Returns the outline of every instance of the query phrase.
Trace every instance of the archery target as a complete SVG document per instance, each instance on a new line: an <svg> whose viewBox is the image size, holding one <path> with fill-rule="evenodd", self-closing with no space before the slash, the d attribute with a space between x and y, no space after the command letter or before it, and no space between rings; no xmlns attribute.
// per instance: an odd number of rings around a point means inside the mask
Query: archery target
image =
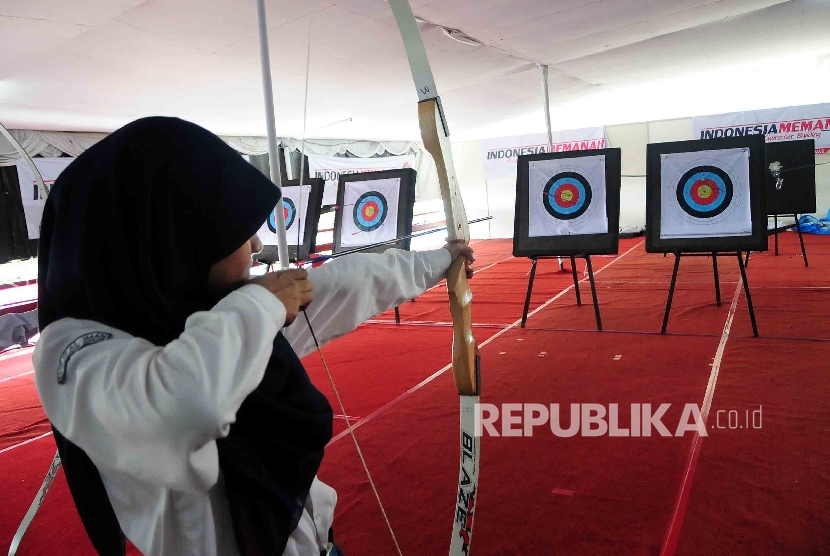
<svg viewBox="0 0 830 556"><path fill-rule="evenodd" d="M661 155L661 239L736 236L747 236L752 234L749 188L749 150L745 148L703 151Z"/></svg>
<svg viewBox="0 0 830 556"><path fill-rule="evenodd" d="M353 208L352 214L354 223L356 227L365 232L370 232L380 227L386 219L388 212L388 203L384 195L377 191L370 191L361 195L358 199Z"/></svg>
<svg viewBox="0 0 830 556"><path fill-rule="evenodd" d="M575 172L563 172L552 176L544 188L542 202L549 214L555 218L567 220L577 218L586 212L590 206L592 197L591 187L585 177Z"/></svg>
<svg viewBox="0 0 830 556"><path fill-rule="evenodd" d="M677 185L677 197L678 203L683 211L695 218L712 218L724 212L730 205L732 200L734 187L731 179L727 173L715 166L696 166L685 173L680 179Z"/></svg>
<svg viewBox="0 0 830 556"><path fill-rule="evenodd" d="M296 208L292 200L284 197L283 202L284 223L287 229L290 229L296 216ZM268 225L269 230L273 233L276 233L276 220L273 210L269 216Z"/></svg>
<svg viewBox="0 0 830 556"><path fill-rule="evenodd" d="M306 214L311 191L311 185L291 186L282 188L283 211L286 228L287 244L292 247L302 244L304 238ZM259 230L258 235L264 245L277 245L276 224L273 210L268 219Z"/></svg>
<svg viewBox="0 0 830 556"><path fill-rule="evenodd" d="M387 178L385 179L368 179L364 181L350 181L345 183L342 211L342 223L340 233L340 247L357 247L394 239L397 233L399 213L399 205L401 178Z"/></svg>
<svg viewBox="0 0 830 556"><path fill-rule="evenodd" d="M606 202L605 155L539 160L529 162L529 186L528 190L529 216L529 237L542 237L607 233L608 225Z"/></svg>

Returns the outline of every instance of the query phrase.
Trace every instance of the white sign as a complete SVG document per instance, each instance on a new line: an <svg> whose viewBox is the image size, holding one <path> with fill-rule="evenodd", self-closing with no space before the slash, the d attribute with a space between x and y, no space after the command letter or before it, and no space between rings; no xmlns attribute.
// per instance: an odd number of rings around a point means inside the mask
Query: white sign
<svg viewBox="0 0 830 556"><path fill-rule="evenodd" d="M349 174L407 168L415 168L415 155L409 155L369 158L321 156L308 154L309 175L313 178L321 178L325 180L323 199L323 205L335 205L337 201L337 190L338 182L340 174Z"/></svg>
<svg viewBox="0 0 830 556"><path fill-rule="evenodd" d="M698 117L693 118L694 135L698 139L706 139L763 134L767 142L815 139L815 154L830 154L830 104L811 105L742 112Z"/></svg>
<svg viewBox="0 0 830 556"><path fill-rule="evenodd" d="M542 237L607 233L608 225L606 202L605 156L587 156L567 159L555 159L531 161L528 166L529 174L529 237Z"/></svg>
<svg viewBox="0 0 830 556"><path fill-rule="evenodd" d="M46 192L40 191L33 172L24 159L17 159L16 164L20 186L21 197L29 239L38 239L40 234L40 225L45 204ZM43 179L45 186L50 189L60 174L75 158L64 157L60 158L32 158Z"/></svg>
<svg viewBox="0 0 830 556"><path fill-rule="evenodd" d="M748 236L752 234L752 225L750 205L749 152L747 148L732 149L666 154L661 155L661 239L686 238L707 238L723 236Z"/></svg>
<svg viewBox="0 0 830 556"><path fill-rule="evenodd" d="M515 181L516 175L516 163L519 155L540 154L549 152L547 133L491 139L482 141L484 174L485 179L510 179ZM607 139L604 127L552 132L553 147L551 152L564 152L606 148Z"/></svg>

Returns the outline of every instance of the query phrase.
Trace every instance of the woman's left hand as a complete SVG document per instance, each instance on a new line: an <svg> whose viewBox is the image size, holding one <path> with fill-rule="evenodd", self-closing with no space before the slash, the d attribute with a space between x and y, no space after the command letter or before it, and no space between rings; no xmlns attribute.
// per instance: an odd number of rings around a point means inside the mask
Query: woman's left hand
<svg viewBox="0 0 830 556"><path fill-rule="evenodd" d="M469 245L465 245L462 240L457 240L448 243L443 247L450 252L453 261L460 256L462 256L466 258L465 266L467 278L472 278L474 271L472 265L476 259L473 249Z"/></svg>

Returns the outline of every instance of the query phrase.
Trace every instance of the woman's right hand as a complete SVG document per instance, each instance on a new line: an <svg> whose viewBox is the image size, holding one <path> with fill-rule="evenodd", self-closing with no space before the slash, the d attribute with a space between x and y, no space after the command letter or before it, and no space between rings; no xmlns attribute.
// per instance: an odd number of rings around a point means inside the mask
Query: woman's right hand
<svg viewBox="0 0 830 556"><path fill-rule="evenodd" d="M275 272L270 272L249 281L266 288L282 302L286 310L286 326L292 324L300 310L308 306L313 299L313 290L312 283L308 279L308 272L304 269L288 269Z"/></svg>

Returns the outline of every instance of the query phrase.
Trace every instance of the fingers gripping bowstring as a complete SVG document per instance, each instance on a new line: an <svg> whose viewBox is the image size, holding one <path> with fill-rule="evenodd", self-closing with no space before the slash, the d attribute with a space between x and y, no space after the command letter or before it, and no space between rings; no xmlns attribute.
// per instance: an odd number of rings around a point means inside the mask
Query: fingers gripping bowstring
<svg viewBox="0 0 830 556"><path fill-rule="evenodd" d="M322 351L312 327L308 316L305 310L303 312L314 342L332 387L340 409L366 474L370 485L393 540L399 556L402 556L402 552L389 519L374 482L363 454L355 435L352 425L336 386Z"/></svg>

